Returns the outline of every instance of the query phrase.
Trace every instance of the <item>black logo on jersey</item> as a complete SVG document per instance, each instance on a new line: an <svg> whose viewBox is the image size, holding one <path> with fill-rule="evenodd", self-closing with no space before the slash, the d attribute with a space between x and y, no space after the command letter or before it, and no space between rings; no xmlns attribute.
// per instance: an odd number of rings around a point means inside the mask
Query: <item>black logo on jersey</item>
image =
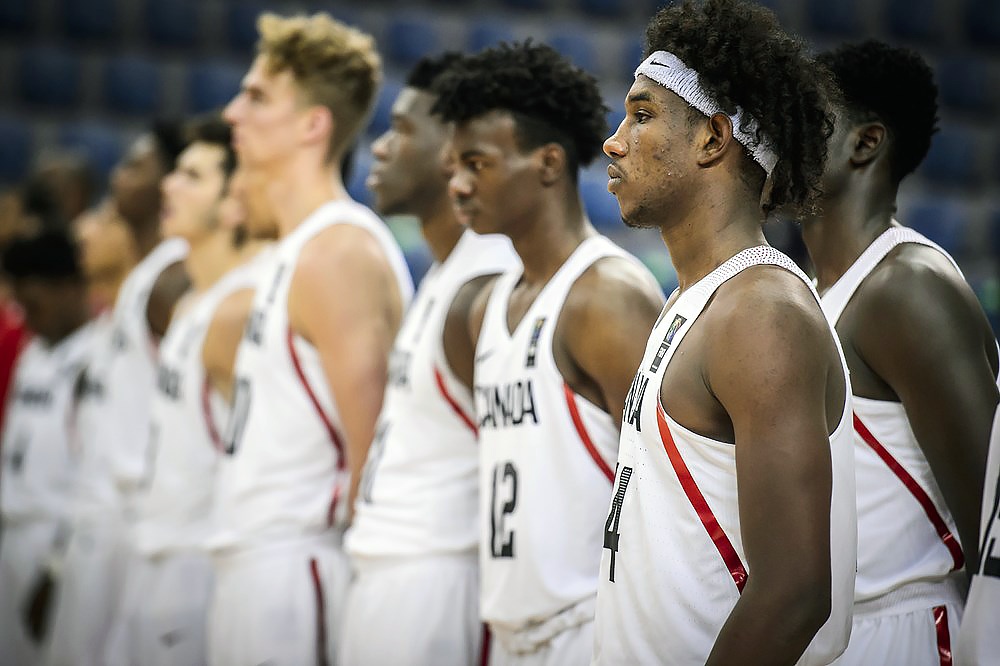
<svg viewBox="0 0 1000 666"><path fill-rule="evenodd" d="M262 343L264 326L266 319L266 312L256 309L251 312L246 325L244 338L251 343L258 346Z"/></svg>
<svg viewBox="0 0 1000 666"><path fill-rule="evenodd" d="M410 352L395 349L390 353L388 368L388 385L398 388L407 388L410 384L409 370L412 357Z"/></svg>
<svg viewBox="0 0 1000 666"><path fill-rule="evenodd" d="M539 317L535 322L533 328L528 347L526 359L526 368L530 368L535 366L539 338L546 320L546 317Z"/></svg>
<svg viewBox="0 0 1000 666"><path fill-rule="evenodd" d="M160 392L170 399L176 401L180 399L181 395L181 379L180 372L174 369L161 365L158 369L157 374L157 385Z"/></svg>
<svg viewBox="0 0 1000 666"><path fill-rule="evenodd" d="M528 417L534 425L539 423L534 397L532 380L528 379L500 385L475 387L479 408L476 412L481 415L479 429L487 427L497 429L521 425Z"/></svg>
<svg viewBox="0 0 1000 666"><path fill-rule="evenodd" d="M285 272L287 267L286 262L278 265L276 270L266 299L266 303L270 304L274 302L281 279Z"/></svg>
<svg viewBox="0 0 1000 666"><path fill-rule="evenodd" d="M656 373L667 351L672 343L675 336L679 329L687 320L680 315L675 315L663 339L651 364L649 371L651 373Z"/></svg>
<svg viewBox="0 0 1000 666"><path fill-rule="evenodd" d="M634 427L637 432L641 432L641 410L642 404L647 387L649 383L649 377L644 376L640 371L634 378L626 397L623 412L623 421L628 425Z"/></svg>
<svg viewBox="0 0 1000 666"><path fill-rule="evenodd" d="M610 512L606 522L603 548L611 550L609 574L609 582L615 582L615 571L616 555L619 549L619 543L620 537L619 526L624 498L632 474L633 468L626 466L621 468L617 490L614 496Z"/></svg>
<svg viewBox="0 0 1000 666"><path fill-rule="evenodd" d="M993 493L993 501L991 511L982 540L979 565L977 568L980 575L996 578L1000 578L1000 529L1000 481L999 477Z"/></svg>
<svg viewBox="0 0 1000 666"><path fill-rule="evenodd" d="M16 393L16 399L26 407L48 407L52 402L52 391L45 389L25 387L18 389Z"/></svg>

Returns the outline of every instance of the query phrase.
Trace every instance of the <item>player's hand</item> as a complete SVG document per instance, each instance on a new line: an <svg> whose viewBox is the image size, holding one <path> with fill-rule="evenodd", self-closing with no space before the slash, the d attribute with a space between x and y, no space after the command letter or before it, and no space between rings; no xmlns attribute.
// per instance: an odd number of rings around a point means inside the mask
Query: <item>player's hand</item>
<svg viewBox="0 0 1000 666"><path fill-rule="evenodd" d="M26 626L29 637L37 643L41 643L47 634L50 617L51 603L56 582L53 574L44 568L37 576L26 597L22 610L22 618Z"/></svg>

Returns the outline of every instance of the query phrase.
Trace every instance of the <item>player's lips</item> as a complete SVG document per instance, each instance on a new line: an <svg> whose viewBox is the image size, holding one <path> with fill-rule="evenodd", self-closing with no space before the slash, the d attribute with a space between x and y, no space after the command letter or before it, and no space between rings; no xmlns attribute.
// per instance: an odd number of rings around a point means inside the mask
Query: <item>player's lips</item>
<svg viewBox="0 0 1000 666"><path fill-rule="evenodd" d="M622 181L622 175L619 169L613 164L608 166L607 172L609 180L608 181L607 188L609 192L614 192L614 191Z"/></svg>

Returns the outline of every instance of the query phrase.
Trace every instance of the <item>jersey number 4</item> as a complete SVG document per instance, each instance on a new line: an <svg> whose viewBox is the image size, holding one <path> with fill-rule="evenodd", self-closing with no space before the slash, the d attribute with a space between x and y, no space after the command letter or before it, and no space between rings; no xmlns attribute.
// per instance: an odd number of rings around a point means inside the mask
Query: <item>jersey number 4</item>
<svg viewBox="0 0 1000 666"><path fill-rule="evenodd" d="M493 470L492 479L490 527L490 545L492 557L497 558L514 558L514 531L505 529L505 518L514 512L517 504L517 494L518 486L517 471L512 462L505 462L496 464Z"/></svg>
<svg viewBox="0 0 1000 666"><path fill-rule="evenodd" d="M619 526L620 518L625 494L634 468L626 466L620 468L617 488L613 497L610 513L606 522L604 538L604 548L611 550L609 573L609 582L615 582L615 573L616 555L619 549L619 541L620 537Z"/></svg>

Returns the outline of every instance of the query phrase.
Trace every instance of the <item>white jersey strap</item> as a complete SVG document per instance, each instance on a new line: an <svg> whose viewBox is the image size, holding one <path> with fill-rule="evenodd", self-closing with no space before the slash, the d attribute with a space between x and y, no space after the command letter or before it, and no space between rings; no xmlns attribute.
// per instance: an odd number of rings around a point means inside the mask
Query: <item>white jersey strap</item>
<svg viewBox="0 0 1000 666"><path fill-rule="evenodd" d="M823 294L822 301L823 308L831 322L835 325L856 291L867 277L884 258L898 245L906 243L913 243L927 246L936 249L949 260L961 276L961 270L950 255L938 245L913 229L900 226L892 226L877 237L833 286Z"/></svg>

